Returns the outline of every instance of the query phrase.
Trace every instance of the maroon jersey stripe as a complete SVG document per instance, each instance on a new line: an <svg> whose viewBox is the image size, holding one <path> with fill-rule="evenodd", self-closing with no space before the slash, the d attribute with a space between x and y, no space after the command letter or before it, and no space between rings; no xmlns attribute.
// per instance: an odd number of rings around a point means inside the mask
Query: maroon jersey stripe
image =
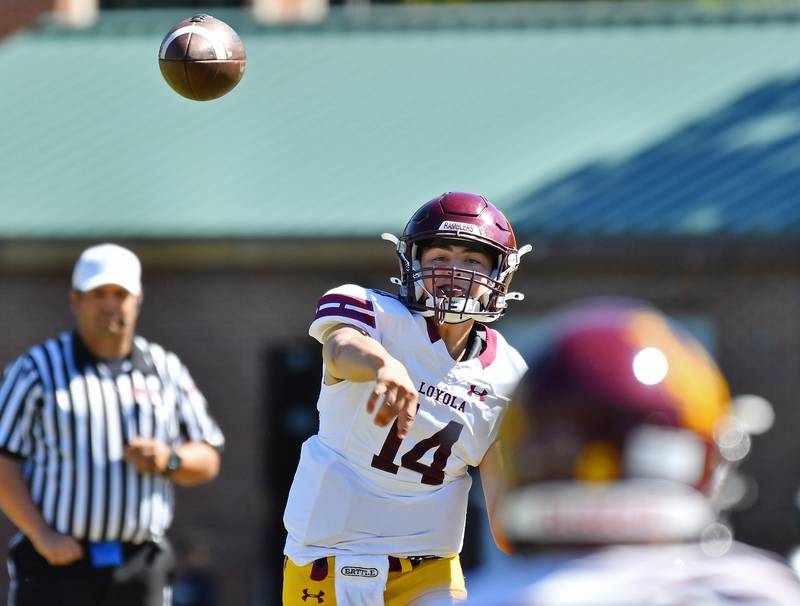
<svg viewBox="0 0 800 606"><path fill-rule="evenodd" d="M497 336L494 330L485 325L487 341L485 349L478 358L483 368L488 367L495 360L497 352Z"/></svg>
<svg viewBox="0 0 800 606"><path fill-rule="evenodd" d="M324 317L335 316L353 319L361 322L373 328L376 328L375 317L357 310L346 308L342 305L337 307L328 307L317 311L315 318L315 320Z"/></svg>
<svg viewBox="0 0 800 606"><path fill-rule="evenodd" d="M346 305L370 311L375 311L372 302L370 301L347 295L337 294L328 294L321 298L318 304L318 308L323 305L334 304Z"/></svg>

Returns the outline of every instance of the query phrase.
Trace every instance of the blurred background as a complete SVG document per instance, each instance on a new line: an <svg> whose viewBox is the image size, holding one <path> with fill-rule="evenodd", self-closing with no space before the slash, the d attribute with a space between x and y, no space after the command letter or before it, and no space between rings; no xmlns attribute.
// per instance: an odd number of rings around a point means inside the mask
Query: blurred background
<svg viewBox="0 0 800 606"><path fill-rule="evenodd" d="M773 403L777 419L772 430L754 439L754 451L742 467L744 493L731 518L738 539L785 554L799 541L795 493L800 483L800 313L800 4L771 2L382 3L314 0L0 0L0 367L28 347L71 325L67 302L71 266L84 246L110 240L132 247L144 261L145 300L139 332L177 352L188 365L228 438L221 477L211 485L180 492L172 536L181 557L175 605L277 605L283 543L282 510L302 441L315 432L320 347L305 333L321 293L347 281L388 290L398 267L391 246L377 237L384 230L399 234L415 208L446 190L473 191L487 196L510 216L520 242L534 244L513 284L527 295L498 326L511 342L524 351L544 314L575 297L610 294L646 298L686 324L715 354L735 393L757 393ZM243 81L226 97L205 103L184 100L167 87L157 67L160 40L176 22L200 12L210 13L236 28L249 54ZM496 557L486 538L480 502L475 500L463 554L466 569ZM11 538L11 524L1 519L0 540Z"/></svg>

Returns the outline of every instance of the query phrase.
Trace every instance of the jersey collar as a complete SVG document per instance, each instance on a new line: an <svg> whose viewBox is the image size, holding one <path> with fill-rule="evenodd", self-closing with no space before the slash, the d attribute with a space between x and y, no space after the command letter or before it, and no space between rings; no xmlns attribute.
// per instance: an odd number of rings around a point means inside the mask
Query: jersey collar
<svg viewBox="0 0 800 606"><path fill-rule="evenodd" d="M137 345L136 340L133 341L131 352L126 358L107 360L101 359L95 356L82 340L76 331L72 331L71 335L73 347L73 353L77 369L82 369L88 366L96 366L99 364L105 364L111 370L112 374L116 375L128 372L135 369L147 374L153 371L153 363L149 361L149 357Z"/></svg>
<svg viewBox="0 0 800 606"><path fill-rule="evenodd" d="M429 316L424 318L428 334L431 344L435 343L439 340L441 340L441 338L434 322Z"/></svg>
<svg viewBox="0 0 800 606"><path fill-rule="evenodd" d="M476 323L476 326L480 326L485 330L486 338L486 346L477 358L483 368L487 368L495 360L497 352L497 336L495 331L484 324ZM434 322L430 317L425 317L426 328L431 343L437 343L441 338Z"/></svg>

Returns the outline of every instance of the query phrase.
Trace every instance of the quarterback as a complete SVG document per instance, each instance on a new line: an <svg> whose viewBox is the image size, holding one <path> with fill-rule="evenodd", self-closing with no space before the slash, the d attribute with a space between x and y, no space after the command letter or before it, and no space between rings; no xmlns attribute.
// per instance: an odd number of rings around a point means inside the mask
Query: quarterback
<svg viewBox="0 0 800 606"><path fill-rule="evenodd" d="M457 601L467 598L458 555L462 545L470 483L469 466L479 466L489 511L493 505L498 428L512 391L527 367L521 357L490 324L504 313L508 300L523 299L521 294L507 291L513 275L530 246L518 248L513 231L505 216L481 195L450 192L426 203L413 215L400 238L384 234L395 246L400 263L400 277L392 280L399 288L398 296L349 284L332 289L321 298L308 333L322 343L324 374L318 404L319 432L304 443L284 515L286 533L283 604L406 605L423 595Z"/></svg>

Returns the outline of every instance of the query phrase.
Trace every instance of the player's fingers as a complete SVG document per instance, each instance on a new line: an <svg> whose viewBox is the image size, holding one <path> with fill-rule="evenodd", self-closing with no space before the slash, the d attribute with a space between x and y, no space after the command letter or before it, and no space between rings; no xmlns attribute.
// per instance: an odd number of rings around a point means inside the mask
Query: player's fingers
<svg viewBox="0 0 800 606"><path fill-rule="evenodd" d="M384 427L396 416L396 402L398 399L398 390L396 386L389 385L384 396L383 401L374 418L374 423L379 426Z"/></svg>
<svg viewBox="0 0 800 606"><path fill-rule="evenodd" d="M403 399L402 404L397 413L397 431L398 437L402 439L405 438L413 423L417 412L417 398L416 394L410 394Z"/></svg>
<svg viewBox="0 0 800 606"><path fill-rule="evenodd" d="M399 395L397 386L389 385L384 396L383 405L380 412L385 414L387 410L393 414L394 414L395 403L398 399Z"/></svg>
<svg viewBox="0 0 800 606"><path fill-rule="evenodd" d="M373 419L374 424L380 427L384 427L388 425L395 417L395 413L392 406L386 403L380 407L382 408L375 415Z"/></svg>
<svg viewBox="0 0 800 606"><path fill-rule="evenodd" d="M383 383L377 383L370 396L367 402L367 412L372 413L379 398L383 396L386 391L386 385Z"/></svg>

